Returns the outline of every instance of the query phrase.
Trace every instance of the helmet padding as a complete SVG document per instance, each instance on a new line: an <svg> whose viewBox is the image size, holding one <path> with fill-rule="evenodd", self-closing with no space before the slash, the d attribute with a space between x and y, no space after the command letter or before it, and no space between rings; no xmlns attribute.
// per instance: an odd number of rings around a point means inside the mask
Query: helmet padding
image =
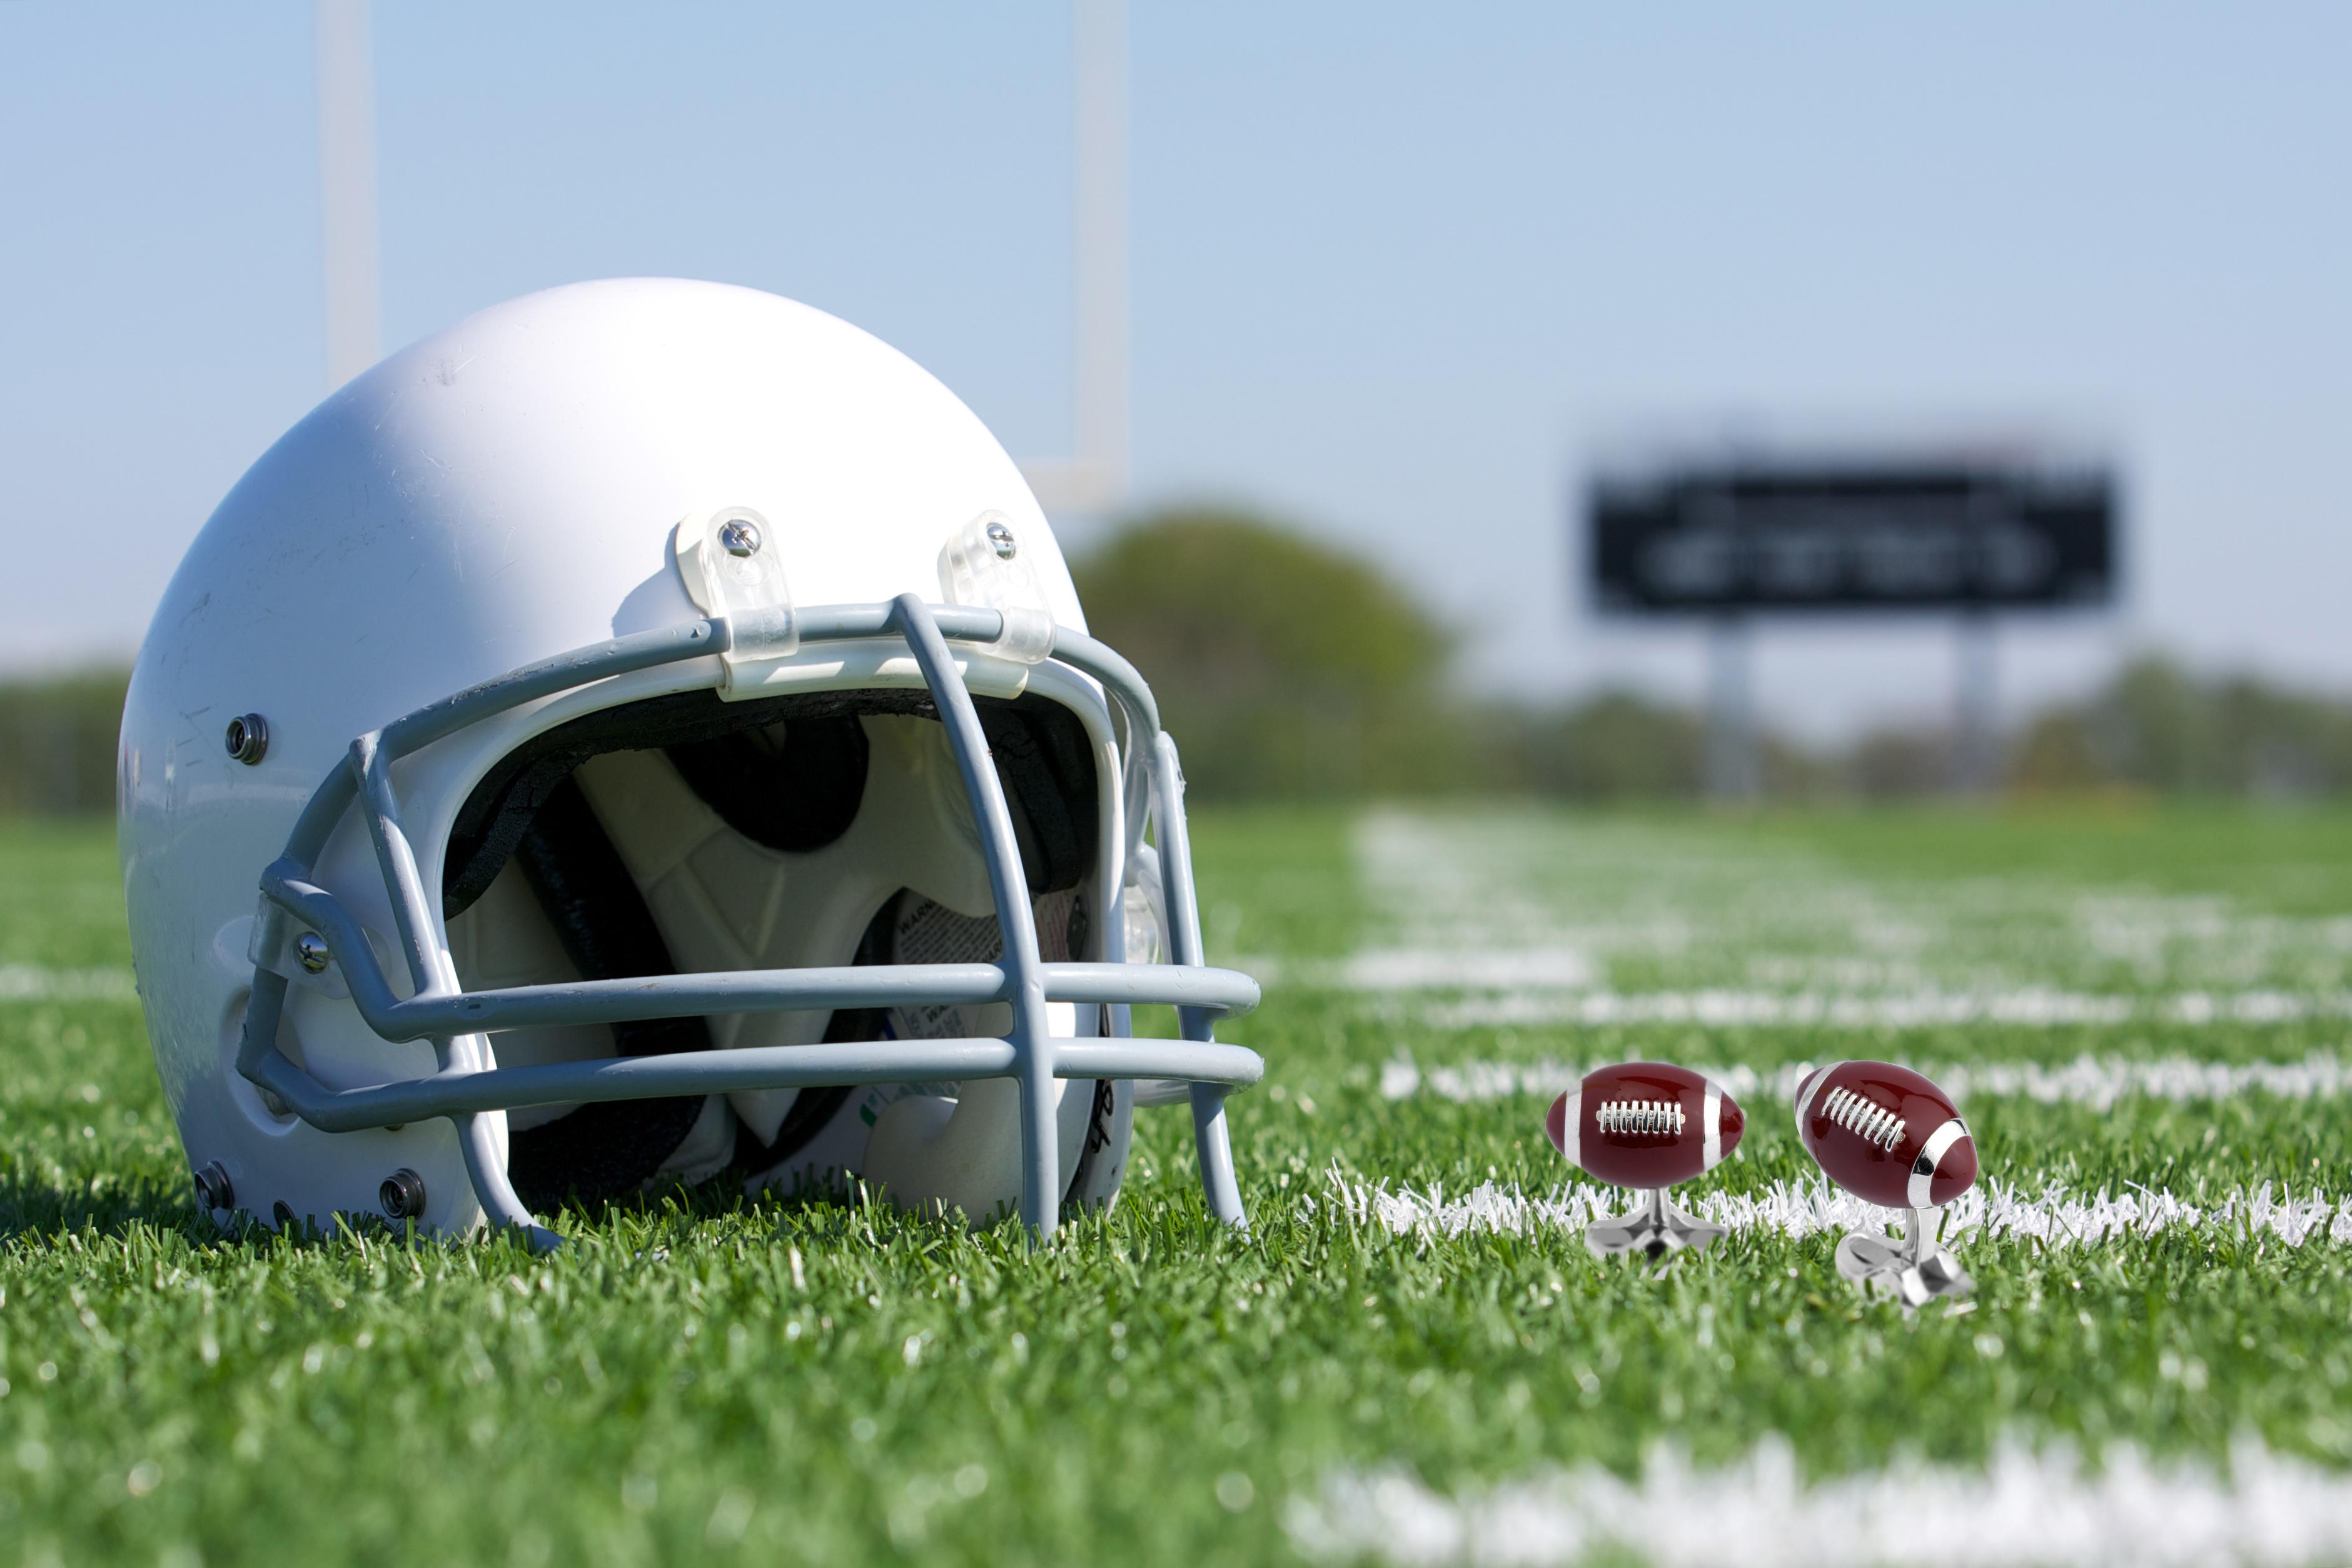
<svg viewBox="0 0 2352 1568"><path fill-rule="evenodd" d="M993 961L1002 952L992 893L960 774L926 694L887 691L804 695L730 705L697 692L591 715L545 734L493 767L459 812L444 875L453 948L467 984L855 964ZM527 1203L619 1196L655 1179L707 1176L721 1141L756 1185L837 1189L859 1176L909 1205L984 1218L1019 1195L1017 1094L1010 1080L768 1092L515 1113L513 1175ZM1081 886L1097 852L1095 761L1082 727L1066 709L1033 697L981 705L1049 961L1093 956L1095 945ZM1011 1009L997 1004L976 1008L782 1012L658 1020L606 1030L516 1030L498 1037L499 1060L509 1065L600 1054L1003 1033ZM1103 1094L1084 1083L1062 1095L1063 1170L1080 1174L1112 1135ZM1077 1009L1055 1003L1048 1016L1055 1033L1077 1032Z"/></svg>

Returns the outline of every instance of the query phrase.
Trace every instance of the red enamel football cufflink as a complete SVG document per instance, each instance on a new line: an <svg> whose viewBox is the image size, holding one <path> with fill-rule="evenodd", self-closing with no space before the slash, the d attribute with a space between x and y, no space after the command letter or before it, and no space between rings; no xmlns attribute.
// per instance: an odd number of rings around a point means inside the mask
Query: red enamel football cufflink
<svg viewBox="0 0 2352 1568"><path fill-rule="evenodd" d="M1547 1134L1563 1155L1597 1179L1612 1186L1646 1192L1645 1201L1626 1214L1594 1223L1586 1231L1586 1244L1597 1257L1637 1250L1654 1259L1704 1248L1724 1233L1723 1228L1698 1219L1668 1203L1665 1189L1709 1171L1738 1146L1745 1119L1736 1102L1710 1079L1677 1065L1635 1062L1598 1068L1553 1103L1547 1117Z"/></svg>
<svg viewBox="0 0 2352 1568"><path fill-rule="evenodd" d="M1880 1231L1856 1230L1843 1238L1834 1255L1839 1273L1867 1292L1894 1297L1913 1310L1933 1300L1965 1296L1973 1283L1956 1258L1938 1244L1937 1211L1974 1186L1979 1168L1972 1135L1951 1099L1927 1078L1906 1068L1875 1061L1843 1061L1823 1067L1806 1076L1795 1093L1795 1118L1801 1142L1833 1183L1866 1202L1905 1212L1904 1236L1898 1240Z"/></svg>
<svg viewBox="0 0 2352 1568"><path fill-rule="evenodd" d="M1973 1283L1956 1258L1939 1244L1939 1210L1974 1186L1979 1170L1972 1135L1951 1099L1921 1074L1890 1063L1846 1061L1808 1073L1795 1093L1795 1115L1801 1143L1832 1182L1866 1203L1904 1212L1903 1236L1864 1228L1843 1237L1834 1257L1840 1274L1868 1293L1895 1298L1907 1309L1969 1293ZM1711 1079L1678 1065L1634 1061L1596 1069L1550 1106L1546 1134L1565 1156L1600 1181L1646 1195L1636 1208L1588 1227L1585 1242L1597 1257L1637 1250L1654 1259L1703 1248L1725 1232L1670 1204L1665 1189L1710 1171L1736 1148L1745 1126L1738 1103Z"/></svg>

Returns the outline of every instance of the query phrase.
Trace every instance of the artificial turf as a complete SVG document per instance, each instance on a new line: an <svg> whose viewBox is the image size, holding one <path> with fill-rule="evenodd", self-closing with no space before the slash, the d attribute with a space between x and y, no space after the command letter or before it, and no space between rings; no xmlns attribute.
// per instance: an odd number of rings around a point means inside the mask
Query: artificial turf
<svg viewBox="0 0 2352 1568"><path fill-rule="evenodd" d="M1979 1237L1966 1251L1979 1289L1964 1313L1864 1303L1830 1267L1834 1238L1750 1230L1663 1268L1593 1260L1573 1231L1400 1235L1340 1216L1334 1181L1550 1189L1575 1177L1540 1136L1540 1099L1384 1094L1381 1064L1665 1057L1717 1066L1891 1054L1923 1062L2184 1055L2202 1061L2286 1061L2342 1049L2352 955L2352 815L2125 806L2076 810L1590 818L1518 809L1370 818L1334 808L1196 816L1212 956L1256 956L1277 981L1232 1035L1267 1058L1268 1082L1233 1103L1248 1238L1206 1222L1181 1117L1148 1112L1118 1208L1071 1223L1051 1248L878 1210L741 1203L717 1187L562 1218L571 1246L543 1259L499 1239L413 1245L373 1225L320 1238L218 1233L196 1213L131 999L45 1000L42 977L128 967L110 834L97 827L0 829L1 980L0 1197L0 1551L29 1561L621 1563L706 1555L765 1562L1244 1563L1287 1557L1284 1507L1334 1470L1405 1465L1445 1487L1589 1458L1626 1469L1659 1439L1723 1460L1783 1433L1809 1474L1870 1469L1900 1451L1969 1464L2010 1437L2225 1458L2242 1434L2335 1467L2352 1463L2352 1247L2201 1227L2076 1246ZM2159 998L2235 985L2326 1003L2273 1019L1827 1029L1692 1024L1449 1026L1414 991L1348 984L1348 961L1477 923L1481 908L1590 946L1596 987L1835 986L1895 970L1896 985L2063 987ZM2342 1100L2252 1093L2214 1101L1969 1104L1989 1169L2015 1184L2213 1195L2264 1182L2344 1197L2352 1178ZM1377 851L1381 824L1486 855L1485 880L1422 901ZM1810 1174L1780 1104L1752 1104L1743 1147L1708 1184L1748 1193Z"/></svg>

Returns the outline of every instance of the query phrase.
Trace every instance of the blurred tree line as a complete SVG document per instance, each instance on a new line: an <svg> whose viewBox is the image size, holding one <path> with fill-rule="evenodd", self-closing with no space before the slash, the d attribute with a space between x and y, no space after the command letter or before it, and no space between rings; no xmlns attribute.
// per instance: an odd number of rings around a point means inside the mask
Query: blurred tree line
<svg viewBox="0 0 2352 1568"><path fill-rule="evenodd" d="M1091 631L1135 663L1153 686L1166 729L1178 739L1192 789L1223 797L1421 792L1450 785L1476 724L1445 692L1454 639L1401 591L1364 563L1237 512L1192 508L1163 513L1121 533L1071 564Z"/></svg>
<svg viewBox="0 0 2352 1568"><path fill-rule="evenodd" d="M1703 724L1697 712L1628 691L1605 691L1558 707L1465 699L1449 679L1455 635L1368 564L1245 512L1195 507L1144 517L1071 563L1093 632L1132 659L1152 683L1193 790L1205 800L1526 792L1587 800L1694 799L1702 789ZM2242 677L2203 678L2160 656L2137 659L2086 701L2042 710L2010 738L2006 782L2014 791L2072 792L2123 789L2177 794L2312 797L2352 793L2352 704ZM0 813L64 815L110 811L124 673L95 671L0 684ZM1878 729L1833 752L1766 734L1761 747L1767 790L1784 799L1896 798L1941 793L1958 775L1956 737L1934 727Z"/></svg>
<svg viewBox="0 0 2352 1568"><path fill-rule="evenodd" d="M2065 790L2120 782L2168 792L2290 798L2352 792L2352 703L2291 690L2242 675L2202 680L2167 658L2147 655L2132 663L2088 702L2047 709L2031 721L2014 747L2012 779L2021 788Z"/></svg>
<svg viewBox="0 0 2352 1568"><path fill-rule="evenodd" d="M1465 701L1447 678L1454 635L1368 565L1246 513L1183 508L1150 517L1072 564L1093 631L1146 671L1200 793L1229 798L1434 792L1529 792L1590 800L1693 798L1702 790L1704 732L1699 712L1627 691L1604 691L1559 707ZM2352 702L2291 691L2249 677L2202 678L2159 656L2142 656L2084 702L2043 710L2009 740L2005 783L2015 791L2116 790L2285 797L2352 793ZM1874 729L1843 749L1811 748L1768 731L1759 745L1767 792L1784 798L1897 798L1943 793L1960 774L1958 736L1946 727Z"/></svg>
<svg viewBox="0 0 2352 1568"><path fill-rule="evenodd" d="M109 669L0 683L0 813L67 815L110 812L114 805L116 750L128 673Z"/></svg>

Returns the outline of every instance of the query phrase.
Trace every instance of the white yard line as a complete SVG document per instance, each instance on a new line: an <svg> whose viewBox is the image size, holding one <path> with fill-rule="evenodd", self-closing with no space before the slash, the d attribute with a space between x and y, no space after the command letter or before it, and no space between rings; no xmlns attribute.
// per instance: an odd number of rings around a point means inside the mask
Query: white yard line
<svg viewBox="0 0 2352 1568"><path fill-rule="evenodd" d="M1403 1469L1330 1475L1317 1494L1292 1500L1284 1521L1293 1544L1324 1562L1379 1561L1408 1568L1458 1564L1545 1568L1610 1552L1663 1567L1841 1568L1900 1563L1911 1568L2022 1568L2038 1563L2126 1568L2201 1568L2204 1564L2289 1565L2352 1561L2352 1477L2245 1440L2233 1448L2226 1475L2200 1462L2153 1463L2125 1444L2108 1448L2095 1475L2068 1450L2005 1446L1980 1469L1899 1461L1886 1469L1805 1483L1786 1441L1772 1437L1727 1469L1698 1471L1672 1449L1656 1449L1633 1481L1591 1466L1454 1494L1437 1491Z"/></svg>
<svg viewBox="0 0 2352 1568"><path fill-rule="evenodd" d="M1331 988L1369 991L1563 989L1591 986L1597 977L1592 957L1582 949L1565 946L1499 948L1475 951L1424 946L1369 949L1336 963L1301 967L1298 977Z"/></svg>
<svg viewBox="0 0 2352 1568"><path fill-rule="evenodd" d="M2152 1016L2197 1022L2352 1016L2352 918L2273 915L2222 895L2182 894L2027 873L1969 876L1883 874L1788 844L1614 819L1528 810L1377 810L1357 822L1354 857L1372 922L1366 948L1345 961L1289 967L1287 979L1370 992L1474 992L1433 1004L1439 1024L1643 1021L1882 1025L2102 1022Z"/></svg>
<svg viewBox="0 0 2352 1568"><path fill-rule="evenodd" d="M2137 1188L2084 1194L2056 1185L2029 1197L1997 1180L1987 1181L1947 1207L1942 1239L1948 1244L1973 1235L2034 1238L2050 1247L2098 1245L2169 1231L2208 1229L2237 1235L2259 1231L2294 1247L2313 1239L2352 1244L2352 1203L2319 1193L2274 1195L2271 1187L2236 1188L2193 1202L2169 1192ZM1353 1181L1333 1171L1324 1198L1307 1197L1308 1208L1399 1236L1574 1232L1631 1207L1630 1195L1589 1184L1564 1184L1539 1197L1512 1185L1486 1182L1457 1197L1441 1187L1401 1188ZM1677 1207L1733 1230L1768 1230L1796 1238L1889 1224L1895 1215L1819 1180L1800 1186L1779 1182L1759 1194L1677 1190Z"/></svg>
<svg viewBox="0 0 2352 1568"><path fill-rule="evenodd" d="M1478 971L1465 964L1451 981L1387 988L1491 990L1502 993L1427 1004L1417 1011L1419 1020L1444 1030L1487 1027L1683 1023L1722 1028L1783 1026L1847 1029L1916 1028L1983 1024L2041 1027L2157 1021L2189 1024L2289 1022L2315 1018L2352 1019L2352 993L2296 993L2272 989L2143 996L2074 992L2035 987L1970 991L1928 988L1892 993L1777 991L1733 988L1629 992L1484 985L1466 977ZM1429 976L1446 972L1433 958L1423 957L1414 972ZM1480 962L1491 972L1512 955L1486 955ZM1380 956L1398 970L1405 968L1389 955Z"/></svg>
<svg viewBox="0 0 2352 1568"><path fill-rule="evenodd" d="M1988 1061L1913 1064L1957 1100L2004 1097L2108 1109L2129 1096L2184 1103L2219 1101L2258 1092L2293 1099L2335 1099L2352 1094L2352 1065L2334 1051L2314 1052L2291 1062L2216 1063L2177 1055L2147 1060L2084 1054L2063 1063ZM1381 1066L1381 1092L1393 1102L1427 1095L1463 1103L1521 1096L1550 1098L1574 1086L1600 1061L1570 1063L1549 1059L1528 1062L1480 1061L1429 1066L1401 1057ZM1815 1063L1793 1062L1760 1072L1744 1065L1695 1067L1723 1085L1752 1115L1791 1103L1797 1085Z"/></svg>
<svg viewBox="0 0 2352 1568"><path fill-rule="evenodd" d="M0 965L0 1002L83 1001L91 1000L136 1001L137 996L132 972L126 968L100 967L78 969L59 969L18 964Z"/></svg>

